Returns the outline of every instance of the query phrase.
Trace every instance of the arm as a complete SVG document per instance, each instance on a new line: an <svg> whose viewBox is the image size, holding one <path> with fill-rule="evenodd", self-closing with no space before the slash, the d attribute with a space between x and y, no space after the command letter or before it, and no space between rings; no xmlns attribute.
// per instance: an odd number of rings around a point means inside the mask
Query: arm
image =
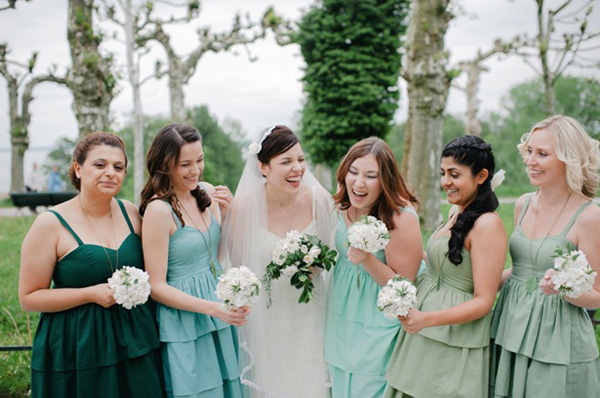
<svg viewBox="0 0 600 398"><path fill-rule="evenodd" d="M19 300L24 311L48 312L57 312L66 310L90 303L95 303L107 308L115 303L112 292L107 283L81 288L71 288L49 289L57 258L57 250L60 224L54 215L47 212L41 214L34 223L24 239L21 249L21 258L19 284Z"/></svg>
<svg viewBox="0 0 600 398"><path fill-rule="evenodd" d="M487 213L479 217L469 235L471 246L470 252L473 274L474 289L473 298L459 305L444 310L428 312L422 312L414 309L405 317L400 317L400 321L408 333L416 333L426 327L469 323L488 314L492 307L494 301L504 265L507 243L507 237L500 217L494 213Z"/></svg>
<svg viewBox="0 0 600 398"><path fill-rule="evenodd" d="M153 299L167 306L186 311L201 313L216 317L235 326L242 326L245 322L248 311L235 312L221 311L219 303L203 299L189 295L167 284L166 280L168 261L168 249L170 235L176 228L169 206L163 202L157 200L150 203L146 209L144 221L142 225L142 237L145 266L150 277L149 281L152 287L151 294Z"/></svg>
<svg viewBox="0 0 600 398"><path fill-rule="evenodd" d="M600 223L600 208L592 204L580 215L575 225L576 225L578 238L577 243L579 249L584 252L591 268L600 274L600 238L597 231L597 227ZM565 300L576 306L584 308L596 308L600 307L600 277L597 276L594 283L593 290L577 298L570 298L566 297ZM553 295L558 293L554 288L550 280L551 276L555 271L551 267L540 282L540 287L543 292L548 295Z"/></svg>
<svg viewBox="0 0 600 398"><path fill-rule="evenodd" d="M361 263L365 269L378 284L382 286L397 274L404 276L414 282L423 256L423 251L422 238L418 218L408 212L402 212L394 215L393 219L395 228L390 233L390 241L385 249L387 265L380 261L371 253L367 253L355 248L350 248L348 252L350 261L356 264Z"/></svg>

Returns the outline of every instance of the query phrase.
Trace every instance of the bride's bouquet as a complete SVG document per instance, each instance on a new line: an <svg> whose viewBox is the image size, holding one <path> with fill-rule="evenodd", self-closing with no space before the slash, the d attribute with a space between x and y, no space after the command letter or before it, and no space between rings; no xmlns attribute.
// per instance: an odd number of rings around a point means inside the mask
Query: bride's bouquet
<svg viewBox="0 0 600 398"><path fill-rule="evenodd" d="M388 281L386 285L379 290L377 305L380 311L382 311L384 316L390 319L394 319L400 316L406 316L417 301L417 289L408 279L397 275Z"/></svg>
<svg viewBox="0 0 600 398"><path fill-rule="evenodd" d="M554 286L554 289L558 291L558 297L563 298L567 297L576 298L587 292L592 291L597 272L592 269L589 264L584 253L580 250L563 252L559 247L555 251L554 267L555 272L550 279Z"/></svg>
<svg viewBox="0 0 600 398"><path fill-rule="evenodd" d="M314 284L311 277L314 268L321 268L328 271L333 267L337 253L319 240L316 236L303 234L294 230L287 233L286 237L279 240L272 254L272 259L266 268L265 274L262 279L267 295L267 307L272 306L271 287L272 281L284 276L290 278L290 284L298 289L303 289L298 302L301 303L308 303L313 297Z"/></svg>
<svg viewBox="0 0 600 398"><path fill-rule="evenodd" d="M127 309L130 309L139 305L146 303L150 294L151 290L148 273L139 268L128 266L124 266L114 272L112 276L108 280L109 287L113 292L113 296L117 303Z"/></svg>
<svg viewBox="0 0 600 398"><path fill-rule="evenodd" d="M220 276L215 292L218 299L222 301L221 308L226 311L228 311L245 306L252 306L258 299L261 288L261 284L256 275L245 266L233 267Z"/></svg>
<svg viewBox="0 0 600 398"><path fill-rule="evenodd" d="M348 229L348 234L349 246L353 247L366 252L375 253L385 248L389 242L390 238L390 235L385 223L373 216L368 215L363 217L351 225ZM357 274L357 287L360 287L360 274Z"/></svg>

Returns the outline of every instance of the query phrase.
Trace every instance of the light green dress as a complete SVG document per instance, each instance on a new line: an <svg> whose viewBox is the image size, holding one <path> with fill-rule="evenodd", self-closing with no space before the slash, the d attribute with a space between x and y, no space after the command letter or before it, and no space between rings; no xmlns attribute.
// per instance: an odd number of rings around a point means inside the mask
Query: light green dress
<svg viewBox="0 0 600 398"><path fill-rule="evenodd" d="M492 349L491 396L516 398L553 397L600 398L600 366L598 348L590 318L585 310L555 296L547 296L538 288L531 293L527 292L526 283L532 274L532 264L536 263L533 273L537 280L541 279L549 268L553 266L553 254L557 245L566 251L568 246L574 251L577 247L565 237L579 215L589 203L584 204L575 214L559 235L530 240L525 234L520 224L529 204L531 195L525 203L516 228L510 239L510 252L513 262L513 270L503 287L494 312L491 334L493 341ZM537 261L533 261L537 254Z"/></svg>
<svg viewBox="0 0 600 398"><path fill-rule="evenodd" d="M490 314L482 318L465 324L428 327L413 335L401 330L386 373L389 386L384 397L449 398L486 398L488 390ZM474 288L470 254L467 250L462 249L463 263L454 266L446 257L449 236L435 237L435 232L427 243L427 251L429 262L426 271L416 279L418 301L414 308L424 311L438 311L454 307L472 299Z"/></svg>
<svg viewBox="0 0 600 398"><path fill-rule="evenodd" d="M351 263L348 258L348 233L344 218L340 212L335 237L336 248L339 254L333 273L333 284L329 297L327 308L327 317L325 333L325 359L328 365L332 382L332 398L365 397L374 398L383 396L386 384L385 371L401 325L396 319L391 320L387 318L378 310L377 299L381 287L377 283L362 266ZM382 250L374 254L381 262L386 263L385 251ZM401 208L410 216L417 216L412 208Z"/></svg>

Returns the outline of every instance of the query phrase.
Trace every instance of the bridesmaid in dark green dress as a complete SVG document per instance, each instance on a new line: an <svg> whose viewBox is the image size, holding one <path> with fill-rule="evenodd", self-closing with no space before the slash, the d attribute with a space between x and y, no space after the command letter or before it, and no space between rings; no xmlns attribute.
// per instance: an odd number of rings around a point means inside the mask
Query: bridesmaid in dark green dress
<svg viewBox="0 0 600 398"><path fill-rule="evenodd" d="M153 314L148 303L128 310L116 304L107 282L113 271L125 265L144 268L140 236L141 219L133 204L113 198L121 188L126 171L127 161L124 144L116 135L109 133L93 133L81 139L75 149L69 173L74 185L81 192L78 196L40 215L33 224L22 245L19 291L19 299L24 310L42 312L33 344L32 366L32 397L134 397L147 398L164 396L158 336Z"/></svg>

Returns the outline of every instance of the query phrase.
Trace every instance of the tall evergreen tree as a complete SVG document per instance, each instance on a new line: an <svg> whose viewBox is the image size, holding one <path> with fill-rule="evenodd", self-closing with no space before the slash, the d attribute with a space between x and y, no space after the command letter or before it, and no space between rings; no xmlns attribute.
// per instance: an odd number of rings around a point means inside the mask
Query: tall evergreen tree
<svg viewBox="0 0 600 398"><path fill-rule="evenodd" d="M303 144L310 154L313 161L331 166L337 164L348 148L358 140L372 135L384 137L390 128L393 115L397 108L399 96L398 81L400 71L402 38L406 29L407 0L321 0L304 15L298 25L299 31L293 35L292 40L301 46L301 52L306 63L304 80L307 100L302 117L302 132Z"/></svg>

